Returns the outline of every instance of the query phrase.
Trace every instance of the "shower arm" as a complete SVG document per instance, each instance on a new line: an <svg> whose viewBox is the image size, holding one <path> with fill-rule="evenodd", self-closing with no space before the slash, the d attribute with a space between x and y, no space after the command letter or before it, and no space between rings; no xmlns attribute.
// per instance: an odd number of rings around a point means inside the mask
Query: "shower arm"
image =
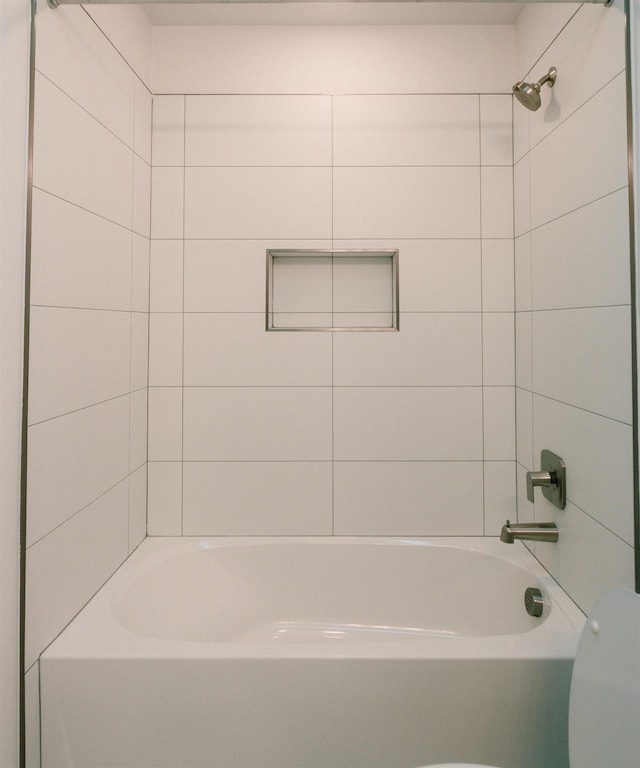
<svg viewBox="0 0 640 768"><path fill-rule="evenodd" d="M238 3L242 4L272 2L274 0L48 0L48 3L51 8L56 8L62 5L123 4L127 3L132 4L160 3L165 4L185 4L189 3L212 4L233 4ZM574 0L497 0L500 2L534 2L559 3L574 2ZM612 4L613 0L591 0L592 3L608 6ZM278 0L281 2L314 2L317 0ZM436 0L439 2L468 2L469 0ZM471 0L473 2L487 2L487 0ZM388 0L373 0L373 2L384 2ZM330 0L333 2L339 2L339 0ZM428 0L416 0L419 2Z"/></svg>

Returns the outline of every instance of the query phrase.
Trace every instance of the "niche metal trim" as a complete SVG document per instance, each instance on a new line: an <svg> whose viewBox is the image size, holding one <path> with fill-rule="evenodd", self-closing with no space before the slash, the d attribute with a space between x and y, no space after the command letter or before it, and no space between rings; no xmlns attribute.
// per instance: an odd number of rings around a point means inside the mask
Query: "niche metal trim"
<svg viewBox="0 0 640 768"><path fill-rule="evenodd" d="M265 313L265 330L272 332L396 332L400 329L399 320L400 316L399 303L399 251L395 249L282 249L273 248L266 251L266 290ZM278 259L295 259L302 260L325 259L332 265L332 284L333 282L333 265L341 259L356 259L369 260L378 258L389 261L391 270L390 299L391 308L378 311L374 309L363 313L373 315L390 315L389 325L329 325L325 324L313 325L283 325L274 323L274 317L288 313L276 311L274 307L274 266ZM332 321L335 315L352 315L363 314L362 311L343 309L337 310L332 306L320 311L303 311L289 313L293 316L305 314L331 315ZM333 295L331 299L333 305Z"/></svg>

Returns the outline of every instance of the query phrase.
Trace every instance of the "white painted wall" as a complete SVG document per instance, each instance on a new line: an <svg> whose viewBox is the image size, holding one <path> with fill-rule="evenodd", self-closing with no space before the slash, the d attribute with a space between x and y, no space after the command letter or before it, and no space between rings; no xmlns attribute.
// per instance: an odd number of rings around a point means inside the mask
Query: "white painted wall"
<svg viewBox="0 0 640 768"><path fill-rule="evenodd" d="M610 8L588 6L526 7L516 25L519 77L537 80L553 65L558 68L558 80L553 90L543 87L543 108L533 113L519 107L514 113L515 178L518 519L555 520L560 530L559 544L535 544L535 554L586 613L602 593L615 584L633 587L633 490L631 388L630 295L624 37L624 10L618 1ZM567 509L559 512L536 491L535 507L526 500L525 470L539 468L539 454L544 447L561 455L567 463Z"/></svg>
<svg viewBox="0 0 640 768"><path fill-rule="evenodd" d="M20 474L24 289L28 98L30 3L26 0L1 0L0 5L0 767L15 768L18 764L19 622L19 560Z"/></svg>

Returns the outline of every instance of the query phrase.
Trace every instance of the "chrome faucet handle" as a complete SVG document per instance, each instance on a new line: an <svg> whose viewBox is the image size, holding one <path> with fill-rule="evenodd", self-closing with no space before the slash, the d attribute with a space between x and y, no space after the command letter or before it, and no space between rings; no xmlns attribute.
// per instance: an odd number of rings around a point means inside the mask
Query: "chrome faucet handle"
<svg viewBox="0 0 640 768"><path fill-rule="evenodd" d="M526 472L527 497L530 502L534 503L534 488L539 485L542 489L543 495L559 509L564 509L566 505L566 466L564 460L547 449L542 449L541 454L541 471Z"/></svg>
<svg viewBox="0 0 640 768"><path fill-rule="evenodd" d="M535 472L526 472L527 493L527 497L530 502L534 504L534 487L538 486L543 487L550 487L557 484L557 475L555 472L543 471L539 471Z"/></svg>

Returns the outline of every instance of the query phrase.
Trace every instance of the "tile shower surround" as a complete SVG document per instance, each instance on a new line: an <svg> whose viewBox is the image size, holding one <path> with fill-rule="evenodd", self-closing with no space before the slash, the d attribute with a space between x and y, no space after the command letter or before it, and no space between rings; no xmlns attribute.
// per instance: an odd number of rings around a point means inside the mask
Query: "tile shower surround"
<svg viewBox="0 0 640 768"><path fill-rule="evenodd" d="M296 534L481 535L494 532L514 505L514 376L511 97L501 95L283 96L154 96L149 387L149 534ZM400 333L264 333L266 248L397 248L400 252Z"/></svg>
<svg viewBox="0 0 640 768"><path fill-rule="evenodd" d="M516 26L519 73L536 66L524 79L537 79L553 65L560 74L555 87L544 94L546 107L534 113L522 109L514 112L514 138L516 306L516 366L518 515L521 520L556 521L561 531L558 544L533 544L535 554L586 613L605 590L616 585L633 586L633 481L629 248L624 51L624 13L620 3L610 8L548 11L536 18L526 7ZM541 448L551 448L565 459L568 469L568 501L566 510L558 511L540 493L532 506L525 494L525 471L538 468ZM541 31L553 21L560 31L554 38L531 39L532 23Z"/></svg>

